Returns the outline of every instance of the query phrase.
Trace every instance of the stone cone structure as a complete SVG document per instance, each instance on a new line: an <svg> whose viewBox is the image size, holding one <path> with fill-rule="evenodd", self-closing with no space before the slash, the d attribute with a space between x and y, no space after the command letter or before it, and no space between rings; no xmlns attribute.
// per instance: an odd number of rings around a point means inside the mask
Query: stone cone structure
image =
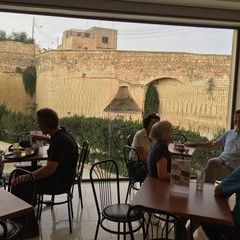
<svg viewBox="0 0 240 240"><path fill-rule="evenodd" d="M105 107L104 111L106 112L121 113L127 113L134 114L139 113L141 112L141 108L140 108L132 97L129 91L127 86L120 86L116 95L109 104Z"/></svg>

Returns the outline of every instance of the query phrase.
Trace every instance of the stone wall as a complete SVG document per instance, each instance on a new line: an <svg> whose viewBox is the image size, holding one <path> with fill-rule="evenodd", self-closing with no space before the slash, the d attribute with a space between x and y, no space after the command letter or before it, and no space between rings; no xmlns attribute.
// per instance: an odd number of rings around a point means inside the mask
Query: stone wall
<svg viewBox="0 0 240 240"><path fill-rule="evenodd" d="M37 103L38 108L47 106L52 107L62 116L77 114L87 116L106 117L107 115L102 111L115 95L120 84L128 85L131 94L140 107L143 107L145 94L148 84L156 84L159 93L160 103L159 112L164 119L168 119L175 124L200 132L205 135L210 136L220 128L226 127L226 118L228 105L227 100L230 77L231 65L231 57L223 55L205 55L181 53L141 52L119 51L66 51L54 51L43 53L37 56L36 61L38 77L37 84Z"/></svg>
<svg viewBox="0 0 240 240"><path fill-rule="evenodd" d="M18 42L8 41L0 41L0 93L1 91L0 98L0 104L6 105L8 109L14 111L27 113L30 109L31 105L31 99L25 92L23 82L22 75L16 72L16 68L18 67L22 69L34 62L34 50L36 49L33 44L26 44Z"/></svg>

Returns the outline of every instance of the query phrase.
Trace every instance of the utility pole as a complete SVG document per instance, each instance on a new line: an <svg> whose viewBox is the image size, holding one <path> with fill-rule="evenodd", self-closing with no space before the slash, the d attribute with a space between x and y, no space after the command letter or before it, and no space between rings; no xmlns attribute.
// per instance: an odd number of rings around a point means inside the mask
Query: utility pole
<svg viewBox="0 0 240 240"><path fill-rule="evenodd" d="M35 22L35 17L33 15L32 28L32 38L34 41L34 36Z"/></svg>

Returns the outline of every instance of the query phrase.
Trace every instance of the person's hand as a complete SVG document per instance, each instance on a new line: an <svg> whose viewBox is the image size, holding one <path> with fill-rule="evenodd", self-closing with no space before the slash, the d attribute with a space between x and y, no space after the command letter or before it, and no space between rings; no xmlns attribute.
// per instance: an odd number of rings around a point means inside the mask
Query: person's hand
<svg viewBox="0 0 240 240"><path fill-rule="evenodd" d="M39 141L45 140L45 136L41 135L36 135L32 134L34 135L29 135L29 138L32 139L33 142L40 140Z"/></svg>
<svg viewBox="0 0 240 240"><path fill-rule="evenodd" d="M214 195L218 197L223 195L223 193L222 189L218 184L215 188L214 193Z"/></svg>
<svg viewBox="0 0 240 240"><path fill-rule="evenodd" d="M16 178L12 183L12 187L14 187L21 183L24 183L30 180L30 175L28 174L24 175L21 175L17 177Z"/></svg>
<svg viewBox="0 0 240 240"><path fill-rule="evenodd" d="M194 142L190 142L188 141L184 143L184 146L189 147L197 147L197 144Z"/></svg>

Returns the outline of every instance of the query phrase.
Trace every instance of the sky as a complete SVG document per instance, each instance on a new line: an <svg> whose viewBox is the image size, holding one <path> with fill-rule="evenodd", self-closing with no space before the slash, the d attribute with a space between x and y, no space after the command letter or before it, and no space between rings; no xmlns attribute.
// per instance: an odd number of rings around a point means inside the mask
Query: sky
<svg viewBox="0 0 240 240"><path fill-rule="evenodd" d="M36 42L40 47L48 49L55 49L61 42L62 36L64 31L71 28L75 28L85 30L94 26L101 27L112 28L118 30L118 50L149 51L186 52L208 54L231 54L233 30L206 28L192 27L185 27L154 24L148 24L132 23L109 21L83 19L56 17L42 16L34 16L35 21L34 28L34 38ZM0 13L0 30L4 30L7 34L11 34L12 31L17 32L23 31L28 33L29 37L32 37L33 15L9 13Z"/></svg>

